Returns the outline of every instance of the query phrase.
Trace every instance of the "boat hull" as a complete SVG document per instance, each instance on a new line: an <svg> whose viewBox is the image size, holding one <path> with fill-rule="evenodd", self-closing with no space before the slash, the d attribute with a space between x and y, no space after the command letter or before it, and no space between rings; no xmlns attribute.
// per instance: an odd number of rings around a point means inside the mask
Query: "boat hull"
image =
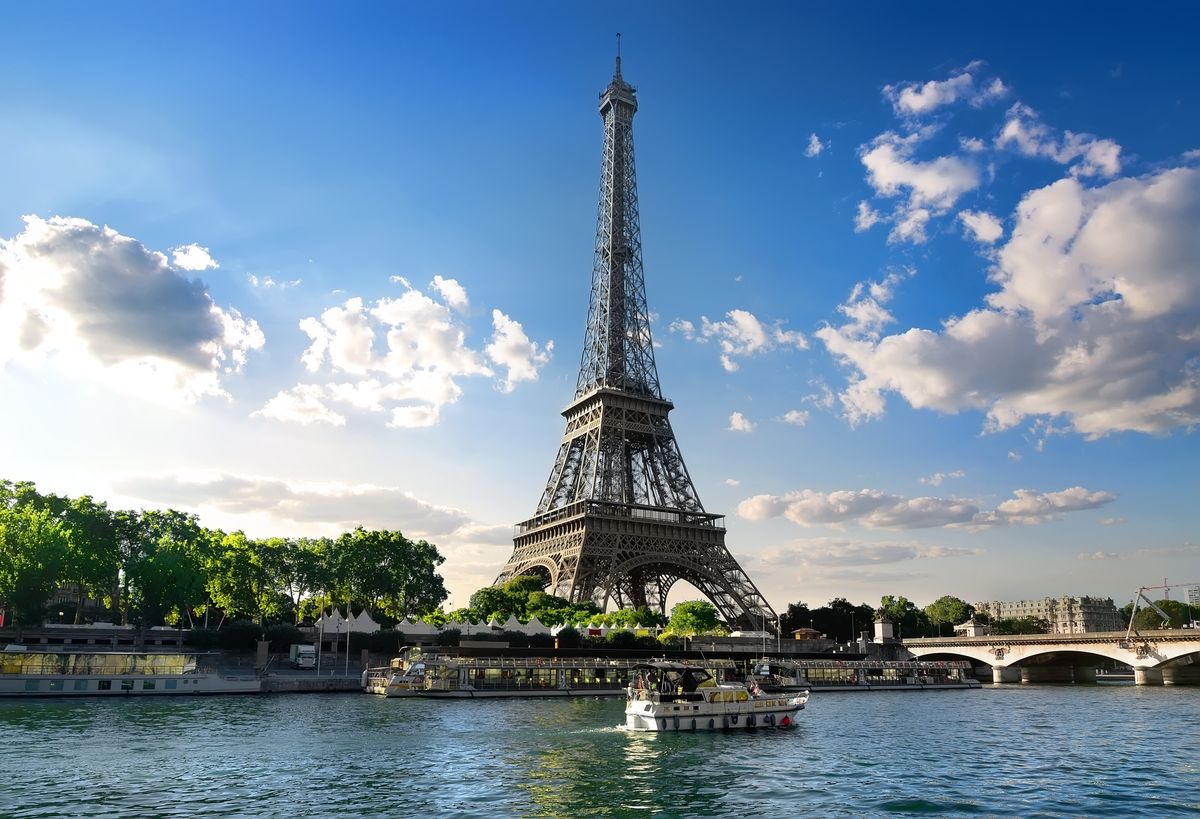
<svg viewBox="0 0 1200 819"><path fill-rule="evenodd" d="M645 711L625 710L625 728L634 731L698 731L747 730L753 728L789 728L795 725L804 705L789 705L782 707L770 707L722 710L673 711L651 710Z"/></svg>
<svg viewBox="0 0 1200 819"><path fill-rule="evenodd" d="M261 681L256 678L227 678L214 675L197 674L176 677L116 676L101 678L88 675L33 675L7 676L0 679L0 697L109 697L203 695L216 694L256 694L261 692Z"/></svg>
<svg viewBox="0 0 1200 819"><path fill-rule="evenodd" d="M766 697L734 702L657 701L632 698L626 709L626 726L628 730L653 732L727 730L740 730L757 728L790 727L796 724L799 714L805 708L806 697Z"/></svg>

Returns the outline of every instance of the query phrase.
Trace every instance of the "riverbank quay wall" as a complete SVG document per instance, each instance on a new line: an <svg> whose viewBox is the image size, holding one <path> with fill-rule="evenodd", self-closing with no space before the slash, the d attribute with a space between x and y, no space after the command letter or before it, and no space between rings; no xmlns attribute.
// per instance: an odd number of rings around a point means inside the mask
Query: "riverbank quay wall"
<svg viewBox="0 0 1200 819"><path fill-rule="evenodd" d="M1200 630L1177 629L1134 632L1096 632L1080 634L996 635L972 637L904 639L902 646L917 659L965 659L976 663L976 674L995 683L1020 682L1024 683L1047 682L1053 683L1096 682L1097 669L1119 664L1131 667L1137 685L1200 685Z"/></svg>

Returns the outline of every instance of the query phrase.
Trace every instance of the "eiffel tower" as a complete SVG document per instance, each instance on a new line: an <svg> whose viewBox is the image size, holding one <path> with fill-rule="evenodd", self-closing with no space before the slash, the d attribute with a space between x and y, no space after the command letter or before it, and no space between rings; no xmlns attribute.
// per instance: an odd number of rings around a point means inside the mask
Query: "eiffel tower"
<svg viewBox="0 0 1200 819"><path fill-rule="evenodd" d="M604 610L613 601L620 607L647 605L665 614L668 591L677 580L685 580L704 594L731 628L761 629L778 618L725 546L724 517L704 510L682 458L667 416L674 406L662 396L655 362L645 292L631 120L638 107L634 88L622 78L619 39L614 78L600 97L599 111L604 122L604 142L594 262L585 341L574 400L563 413L567 423L558 455L534 516L518 525L513 554L495 583L523 575L538 575L547 581L547 592L578 602L592 600Z"/></svg>

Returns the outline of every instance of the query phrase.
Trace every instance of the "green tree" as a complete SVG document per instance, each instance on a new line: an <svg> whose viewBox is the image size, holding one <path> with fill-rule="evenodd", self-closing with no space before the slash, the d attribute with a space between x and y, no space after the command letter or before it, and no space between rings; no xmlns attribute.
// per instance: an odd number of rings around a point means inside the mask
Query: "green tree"
<svg viewBox="0 0 1200 819"><path fill-rule="evenodd" d="M114 516L104 503L97 503L89 495L70 500L62 515L67 536L68 550L63 576L66 581L76 585L78 594L74 622L80 623L85 602L89 594L101 599L109 590L109 585L119 569L119 554Z"/></svg>
<svg viewBox="0 0 1200 819"><path fill-rule="evenodd" d="M673 606L667 629L676 634L690 636L711 632L717 629L719 625L718 611L712 604L706 601L684 601Z"/></svg>
<svg viewBox="0 0 1200 819"><path fill-rule="evenodd" d="M1050 625L1044 618L1022 617L1020 618L1003 618L995 619L991 624L992 634L1001 635L1045 634L1050 632Z"/></svg>
<svg viewBox="0 0 1200 819"><path fill-rule="evenodd" d="M1190 611L1187 603L1176 600L1158 600L1154 603L1170 616L1164 625L1163 617L1148 606L1140 607L1134 620L1134 627L1139 630L1152 630L1166 628L1179 628L1190 621Z"/></svg>
<svg viewBox="0 0 1200 819"><path fill-rule="evenodd" d="M11 508L0 508L0 599L6 600L13 610L19 625L32 625L42 622L46 602L60 581L62 572L67 560L68 548L67 535L60 521L47 509L38 510L29 506L18 506Z"/></svg>
<svg viewBox="0 0 1200 819"><path fill-rule="evenodd" d="M924 612L903 596L897 597L886 595L881 598L881 610L895 625L898 638L932 636L936 635L936 629Z"/></svg>
<svg viewBox="0 0 1200 819"><path fill-rule="evenodd" d="M974 614L974 607L957 597L946 595L938 599L924 608L924 613L929 622L936 626L940 635L944 626L953 627L969 620Z"/></svg>
<svg viewBox="0 0 1200 819"><path fill-rule="evenodd" d="M218 531L212 533L212 544L208 552L205 567L208 597L228 618L258 620L261 624L264 618L264 599L270 596L267 577L259 542L248 539L242 531L227 534Z"/></svg>
<svg viewBox="0 0 1200 819"><path fill-rule="evenodd" d="M807 605L802 602L797 602L788 605L787 609L780 619L780 626L782 634L789 635L797 629L804 627L812 627L812 613Z"/></svg>
<svg viewBox="0 0 1200 819"><path fill-rule="evenodd" d="M341 535L333 545L334 571L339 599L355 599L374 611L381 612L397 619L408 616L419 616L438 608L448 596L442 578L435 569L445 561L434 545L423 540L413 542L397 531L369 530L359 527L352 532Z"/></svg>
<svg viewBox="0 0 1200 819"><path fill-rule="evenodd" d="M841 642L849 642L857 639L861 631L870 630L874 619L875 610L867 604L853 605L844 598L839 597L832 600L825 606L811 611L811 627L824 634L829 638Z"/></svg>
<svg viewBox="0 0 1200 819"><path fill-rule="evenodd" d="M177 617L186 617L191 607L206 600L206 576L204 570L207 549L212 538L199 524L195 516L173 510L144 512L133 517L130 533L135 553L126 564L125 573L128 578L130 617L147 626L161 624L174 607Z"/></svg>

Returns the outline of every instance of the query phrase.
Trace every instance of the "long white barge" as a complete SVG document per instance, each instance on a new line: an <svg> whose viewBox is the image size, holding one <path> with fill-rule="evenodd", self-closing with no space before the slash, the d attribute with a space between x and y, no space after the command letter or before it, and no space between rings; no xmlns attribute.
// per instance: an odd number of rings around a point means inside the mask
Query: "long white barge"
<svg viewBox="0 0 1200 819"><path fill-rule="evenodd" d="M624 696L635 676L635 669L647 660L634 658L540 657L504 655L486 657L464 656L449 650L409 648L387 666L368 669L362 674L362 688L369 693L390 697L465 698L583 696ZM766 692L915 690L980 688L980 683L971 676L970 663L958 661L905 661L767 658L750 662L748 675L745 660L713 659L687 661L708 668L721 683L756 685Z"/></svg>
<svg viewBox="0 0 1200 819"><path fill-rule="evenodd" d="M225 676L209 665L207 655L193 653L87 652L64 651L60 652L22 650L0 650L0 697L123 696L148 696L261 693L261 680L255 676Z"/></svg>
<svg viewBox="0 0 1200 819"><path fill-rule="evenodd" d="M364 691L388 697L475 698L522 697L611 696L625 695L636 660L595 658L523 657L469 657L438 653L428 653L414 647L393 660L390 666L370 669L364 672L362 682Z"/></svg>
<svg viewBox="0 0 1200 819"><path fill-rule="evenodd" d="M751 680L767 692L812 691L909 691L935 689L979 689L982 685L972 674L971 663L966 661L878 660L844 660L765 658L754 664Z"/></svg>

